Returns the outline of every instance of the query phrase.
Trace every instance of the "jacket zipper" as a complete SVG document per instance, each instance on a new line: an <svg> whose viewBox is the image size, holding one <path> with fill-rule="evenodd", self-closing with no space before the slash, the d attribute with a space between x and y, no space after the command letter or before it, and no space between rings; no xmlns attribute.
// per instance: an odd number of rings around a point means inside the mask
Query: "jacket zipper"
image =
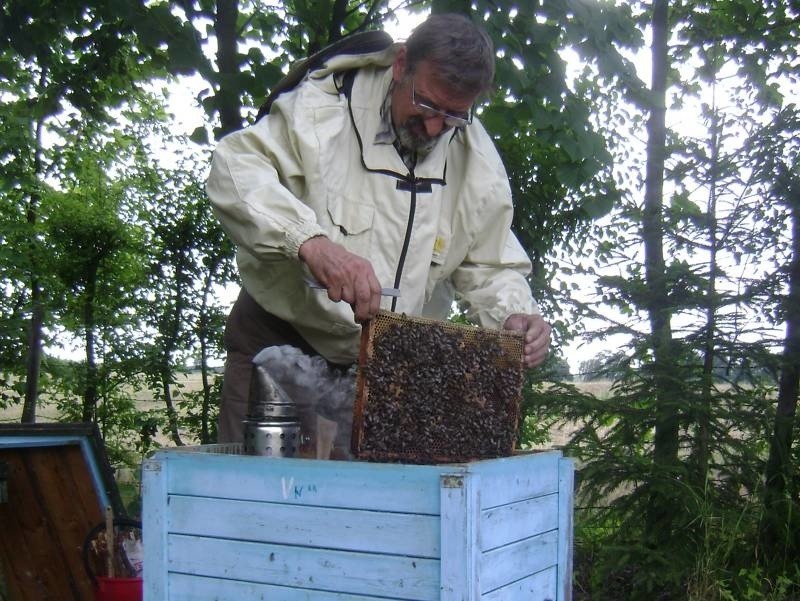
<svg viewBox="0 0 800 601"><path fill-rule="evenodd" d="M360 159L362 166L367 173L381 174L395 178L398 183L402 182L408 185L411 195L408 220L404 240L395 275L394 287L399 289L405 260L409 247L416 207L417 193L421 182L427 185L423 192L430 191L431 184L446 185L446 164L441 178L425 178L421 180L416 179L413 167L406 176L388 169L371 168L367 166L364 157L364 144L352 110L351 93L357 69L347 73L345 84L340 88L337 84L337 89L346 96L348 112L358 144L360 152ZM398 297L394 297L391 304L391 310L395 313ZM458 131L453 130L451 141Z"/></svg>
<svg viewBox="0 0 800 601"><path fill-rule="evenodd" d="M405 261L409 247L416 207L417 193L417 186L418 184L412 168L407 178L410 185L411 191L410 203L407 224L403 244L399 258L394 281L394 288L399 289ZM398 297L392 298L391 311L395 313Z"/></svg>

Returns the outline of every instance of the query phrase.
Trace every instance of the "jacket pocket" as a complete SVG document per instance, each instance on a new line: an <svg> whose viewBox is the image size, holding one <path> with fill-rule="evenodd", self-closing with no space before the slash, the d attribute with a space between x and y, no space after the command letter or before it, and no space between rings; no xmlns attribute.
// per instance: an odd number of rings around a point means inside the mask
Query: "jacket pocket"
<svg viewBox="0 0 800 601"><path fill-rule="evenodd" d="M426 287L425 298L426 302L430 301L434 292L435 287L448 277L449 273L446 267L446 261L450 247L450 231L445 228L440 227L435 238L432 250L430 267Z"/></svg>
<svg viewBox="0 0 800 601"><path fill-rule="evenodd" d="M338 195L328 195L327 210L333 227L330 236L333 241L339 243L348 250L365 258L369 255L374 218L374 206L365 203L355 202Z"/></svg>

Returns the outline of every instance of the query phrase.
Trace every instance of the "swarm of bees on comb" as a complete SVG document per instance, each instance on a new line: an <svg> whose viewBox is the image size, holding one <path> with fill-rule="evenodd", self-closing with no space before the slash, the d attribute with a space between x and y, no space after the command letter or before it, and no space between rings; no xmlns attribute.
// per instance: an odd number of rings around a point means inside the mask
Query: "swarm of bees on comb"
<svg viewBox="0 0 800 601"><path fill-rule="evenodd" d="M519 415L523 374L522 365L522 335L381 312L362 337L362 350L358 378L358 394L354 415L353 450L356 457L372 460L412 463L446 463L507 456L513 453Z"/></svg>

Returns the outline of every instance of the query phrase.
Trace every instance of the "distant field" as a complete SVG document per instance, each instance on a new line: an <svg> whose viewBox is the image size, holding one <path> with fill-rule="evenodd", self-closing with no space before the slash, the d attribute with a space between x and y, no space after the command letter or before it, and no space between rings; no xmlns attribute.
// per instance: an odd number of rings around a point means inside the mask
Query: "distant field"
<svg viewBox="0 0 800 601"><path fill-rule="evenodd" d="M611 386L611 380L595 380L597 381L585 382L575 382L575 386L581 391L601 397L609 393Z"/></svg>
<svg viewBox="0 0 800 601"><path fill-rule="evenodd" d="M178 385L173 388L173 399L178 403L184 393L199 390L201 386L201 377L199 373L190 373L178 377ZM156 400L152 391L143 390L133 394L137 405L141 410L155 409L163 406L160 400ZM37 421L45 423L55 421L58 417L56 408L53 404L46 402L48 397L44 396L37 409ZM22 410L22 404L0 409L0 423L18 422L21 418Z"/></svg>
<svg viewBox="0 0 800 601"><path fill-rule="evenodd" d="M199 390L201 386L200 373L190 373L181 377L178 382L179 386L173 387L173 399L176 404L180 401L184 393ZM153 393L148 391L141 391L135 394L137 407L142 411L158 409L163 408L163 403L159 400L154 399ZM593 382L579 382L575 385L581 390L599 396L606 395L610 388L610 381L597 381ZM554 447L563 446L574 429L570 424L563 427L554 429L550 431L551 440L547 447ZM55 407L45 401L37 410L37 422L44 423L56 421L58 416ZM17 423L21 419L22 405L18 405L0 410L0 423ZM172 441L163 435L156 436L159 443L164 446L173 446ZM185 440L189 445L195 441Z"/></svg>

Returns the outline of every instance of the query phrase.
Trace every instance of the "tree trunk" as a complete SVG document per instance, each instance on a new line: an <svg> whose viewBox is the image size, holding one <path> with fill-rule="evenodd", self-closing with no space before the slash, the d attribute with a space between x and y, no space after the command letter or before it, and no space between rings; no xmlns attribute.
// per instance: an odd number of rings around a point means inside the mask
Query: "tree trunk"
<svg viewBox="0 0 800 601"><path fill-rule="evenodd" d="M205 334L200 340L201 362L200 364L202 389L201 422L200 437L200 444L207 444L212 442L210 431L210 416L212 400L211 393L211 385L209 379L208 354L208 343Z"/></svg>
<svg viewBox="0 0 800 601"><path fill-rule="evenodd" d="M328 39L327 43L332 43L340 39L341 39L344 22L347 16L347 12L348 4L347 0L335 0L332 7L331 16L328 31Z"/></svg>
<svg viewBox="0 0 800 601"><path fill-rule="evenodd" d="M450 13L450 12L463 14L468 16L472 13L470 3L465 0L433 0L431 4L431 14L437 14Z"/></svg>
<svg viewBox="0 0 800 601"><path fill-rule="evenodd" d="M38 266L34 263L31 281L31 314L27 339L28 344L26 360L26 371L25 394L21 423L35 423L39 388L39 380L43 350L42 345L44 318L44 301L40 281L36 271ZM39 202L39 192L31 192L26 211L26 220L31 229L31 257L37 256L35 247L36 242L32 232L38 218ZM43 124L40 118L32 127L35 144L35 150L33 164L34 174L38 181L42 171L42 132ZM40 77L43 83L47 75L44 71Z"/></svg>
<svg viewBox="0 0 800 601"><path fill-rule="evenodd" d="M168 427L173 440L179 447L184 444L180 436L178 426L179 420L174 405L171 393L171 385L173 370L171 362L172 355L179 343L181 326L186 301L184 293L184 282L185 276L180 255L183 249L174 249L177 260L175 267L176 271L174 276L175 288L174 302L171 309L167 308L163 323L160 329L162 335L161 362L159 367L164 400L167 411Z"/></svg>
<svg viewBox="0 0 800 601"><path fill-rule="evenodd" d="M38 387L42 356L42 334L44 318L44 309L41 289L38 278L34 277L31 282L31 314L28 333L28 345L26 361L26 373L25 394L21 422L27 424L36 423L36 411L38 396Z"/></svg>
<svg viewBox="0 0 800 601"><path fill-rule="evenodd" d="M642 216L642 237L644 245L646 281L649 293L646 305L650 324L653 355L653 370L655 389L655 430L653 450L654 469L645 526L648 542L654 546L671 538L674 507L668 491L671 487L664 479L669 479L678 461L678 410L674 390L676 378L672 372L675 366L671 325L671 309L669 304L663 246L664 225L662 216L666 129L665 124L668 61L667 48L668 24L668 0L655 0L653 4L652 26L653 32L652 51L652 104L647 124L648 140L644 206Z"/></svg>
<svg viewBox="0 0 800 601"><path fill-rule="evenodd" d="M216 271L222 260L217 258L209 266L204 285L198 323L198 337L200 344L200 363L202 386L202 411L200 438L201 444L206 444L212 441L209 425L212 400L212 391L209 379L208 356L208 340L210 335L208 323L209 301Z"/></svg>
<svg viewBox="0 0 800 601"><path fill-rule="evenodd" d="M788 187L792 232L792 258L789 268L789 291L785 300L786 320L786 338L782 356L776 413L765 477L765 503L762 524L762 539L768 557L776 558L797 556L800 551L800 536L797 531L797 525L800 521L796 514L798 508L796 504L797 488L796 474L792 467L791 451L793 442L793 431L800 385L800 183Z"/></svg>
<svg viewBox="0 0 800 601"><path fill-rule="evenodd" d="M702 403L696 412L697 418L694 454L694 481L696 486L703 486L707 475L710 459L710 419L712 407L717 318L717 277L718 271L717 258L718 242L717 238L718 222L716 214L717 206L717 193L719 166L720 126L718 113L714 101L711 128L711 156L709 190L709 197L706 211L709 254L709 269L705 299L705 311L706 315L704 347L703 352L704 357L701 395Z"/></svg>
<svg viewBox="0 0 800 601"><path fill-rule="evenodd" d="M237 22L239 13L238 6L238 0L217 0L217 7L214 25L217 43L217 65L218 69L217 86L215 93L216 106L219 112L221 125L220 138L226 134L241 129L243 122L240 109L240 100L236 86L229 86L227 82L235 79L239 72L237 45L238 41Z"/></svg>
<svg viewBox="0 0 800 601"><path fill-rule="evenodd" d="M161 378L163 398L167 411L168 428L172 439L176 446L184 446L178 427L178 418L171 395L171 386L170 382L171 374L169 367L168 358L162 371Z"/></svg>
<svg viewBox="0 0 800 601"><path fill-rule="evenodd" d="M96 413L98 391L97 386L96 344L94 310L96 278L96 269L94 275L89 277L84 302L83 320L86 360L86 380L82 412L82 420L87 423L94 420Z"/></svg>

